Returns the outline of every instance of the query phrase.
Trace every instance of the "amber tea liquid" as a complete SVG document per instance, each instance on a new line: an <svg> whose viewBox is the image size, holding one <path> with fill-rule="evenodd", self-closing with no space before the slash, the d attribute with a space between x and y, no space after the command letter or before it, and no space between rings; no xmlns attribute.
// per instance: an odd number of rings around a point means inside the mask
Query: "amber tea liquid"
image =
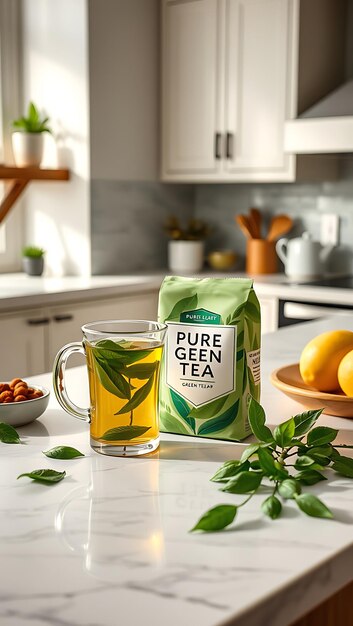
<svg viewBox="0 0 353 626"><path fill-rule="evenodd" d="M146 453L146 445L152 451L159 445L158 391L159 387L159 372L163 346L151 339L143 339L128 341L117 341L112 338L92 343L84 342L87 356L90 396L91 436L91 444L98 452L101 445L121 448L128 455L141 453L140 448Z"/></svg>

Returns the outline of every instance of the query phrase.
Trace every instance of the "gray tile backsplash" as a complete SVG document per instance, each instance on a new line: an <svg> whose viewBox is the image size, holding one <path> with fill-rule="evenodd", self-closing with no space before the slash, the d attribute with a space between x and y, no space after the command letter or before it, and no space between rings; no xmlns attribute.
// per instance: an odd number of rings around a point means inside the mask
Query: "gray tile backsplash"
<svg viewBox="0 0 353 626"><path fill-rule="evenodd" d="M182 220L194 215L209 222L214 229L207 243L207 249L228 248L234 249L239 255L238 270L244 266L245 240L234 220L234 214L247 211L252 205L262 209L265 223L269 222L273 215L284 212L294 219L295 225L289 236L301 234L305 230L310 231L315 239L320 239L320 217L323 212L336 213L340 216L340 245L332 254L328 270L337 271L353 271L353 155L342 158L340 179L336 182L283 184L217 184L179 185L148 182L92 180L91 188L92 274L109 274L159 269L167 267L167 241L163 231L163 223L168 215L177 214Z"/></svg>
<svg viewBox="0 0 353 626"><path fill-rule="evenodd" d="M194 203L194 188L190 185L169 185L156 182L129 182L98 180L92 180L91 185L91 222L92 244L92 274L118 274L128 272L159 269L167 267L167 239L163 231L163 225L168 215L177 214L182 219L187 219L192 215Z"/></svg>
<svg viewBox="0 0 353 626"><path fill-rule="evenodd" d="M302 184L247 184L197 185L195 191L195 216L209 221L213 228L213 232L207 243L207 249L232 248L243 258L245 253L245 239L234 220L234 214L245 212L252 206L260 208L267 224L273 215L281 213L288 213L294 220L294 227L288 236L293 237L308 229L315 239L320 239L320 217L323 212L339 214L340 218L340 246L332 253L328 269L332 271L353 271L353 157L350 155L342 160L340 180L328 183ZM242 259L237 268L243 267Z"/></svg>

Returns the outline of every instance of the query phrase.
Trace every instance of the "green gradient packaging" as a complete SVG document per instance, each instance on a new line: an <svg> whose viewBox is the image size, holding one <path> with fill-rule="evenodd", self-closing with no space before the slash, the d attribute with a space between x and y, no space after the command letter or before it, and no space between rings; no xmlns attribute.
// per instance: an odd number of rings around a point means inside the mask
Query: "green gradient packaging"
<svg viewBox="0 0 353 626"><path fill-rule="evenodd" d="M239 441L251 434L247 416L249 394L260 400L260 307L251 279L231 278L188 278L172 276L164 279L159 296L159 322L168 323L167 339L161 373L160 396L160 427L163 432Z"/></svg>

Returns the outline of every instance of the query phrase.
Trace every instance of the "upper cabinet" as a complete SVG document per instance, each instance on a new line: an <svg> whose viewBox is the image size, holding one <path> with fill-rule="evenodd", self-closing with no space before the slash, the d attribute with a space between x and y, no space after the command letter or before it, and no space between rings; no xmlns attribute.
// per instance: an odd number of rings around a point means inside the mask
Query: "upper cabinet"
<svg viewBox="0 0 353 626"><path fill-rule="evenodd" d="M293 18L296 4L290 0L163 0L163 34L162 57L163 66L162 135L162 176L163 180L218 181L287 180L292 173L291 156L283 154L283 129L285 119L294 114L293 82L292 78Z"/></svg>
<svg viewBox="0 0 353 626"><path fill-rule="evenodd" d="M327 168L310 156L302 159L300 165L296 156L284 152L284 122L297 116L300 84L298 73L301 46L299 30L317 31L327 26L325 18L322 26L317 24L317 15L321 13L316 0L260 0L162 0L162 152L161 175L163 181L218 182L290 182L300 178L332 177L332 164ZM310 19L302 19L301 10L314 2L319 12ZM322 6L332 4L332 0L320 0ZM331 46L329 37L324 39L326 50ZM307 89L316 83L309 80ZM313 72L314 78L318 75L317 68Z"/></svg>

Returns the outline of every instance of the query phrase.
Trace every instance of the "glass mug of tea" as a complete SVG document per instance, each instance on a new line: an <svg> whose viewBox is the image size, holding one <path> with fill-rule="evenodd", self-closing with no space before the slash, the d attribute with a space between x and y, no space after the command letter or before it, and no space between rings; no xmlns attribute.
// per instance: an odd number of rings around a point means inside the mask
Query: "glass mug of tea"
<svg viewBox="0 0 353 626"><path fill-rule="evenodd" d="M87 324L82 327L83 341L70 343L62 348L55 358L53 372L53 384L56 397L59 403L64 410L75 417L90 423L90 441L92 449L103 454L118 456L132 456L150 453L159 447L158 395L160 366L167 326L153 321L137 320L120 320L118 321L104 321ZM84 354L87 361L90 401L90 408L86 409L76 406L68 396L65 384L65 373L66 363L70 355L78 352Z"/></svg>

